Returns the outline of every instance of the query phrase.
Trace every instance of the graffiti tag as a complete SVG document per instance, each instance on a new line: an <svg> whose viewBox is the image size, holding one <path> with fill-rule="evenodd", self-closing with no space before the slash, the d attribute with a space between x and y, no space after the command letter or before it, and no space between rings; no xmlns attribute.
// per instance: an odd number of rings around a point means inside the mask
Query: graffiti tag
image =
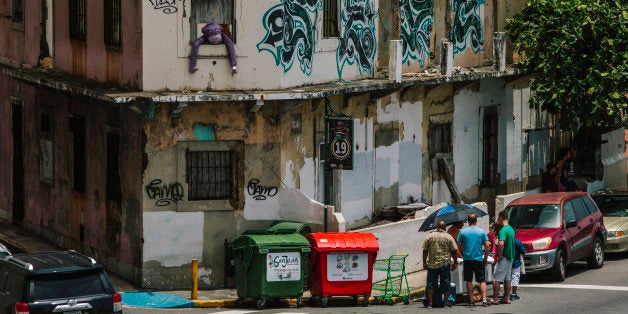
<svg viewBox="0 0 628 314"><path fill-rule="evenodd" d="M417 60L423 67L425 61L429 55L430 37L432 30L433 23L434 5L433 0L399 0L401 20L401 31L400 36L403 48L402 53L403 57L402 62L410 66L411 60Z"/></svg>
<svg viewBox="0 0 628 314"><path fill-rule="evenodd" d="M477 53L483 49L484 43L483 24L481 16L483 16L484 4L484 0L474 0L470 1L466 0L452 0L452 9L454 13L454 21L450 35L450 40L454 45L454 55L463 52L467 47L469 43L474 53Z"/></svg>
<svg viewBox="0 0 628 314"><path fill-rule="evenodd" d="M247 187L247 191L249 195L253 196L253 199L258 200L265 200L269 197L274 197L278 192L278 187L260 185L258 179L251 179L248 183Z"/></svg>
<svg viewBox="0 0 628 314"><path fill-rule="evenodd" d="M316 28L316 23L319 11L322 10L321 1L317 0L285 0L281 3L270 8L264 15L262 22L266 32L266 36L261 42L257 44L258 51L266 50L274 56L276 65L281 65L286 74L291 68L296 58L299 63L301 71L306 75L310 75L312 68L312 63L314 51L314 35Z"/></svg>
<svg viewBox="0 0 628 314"><path fill-rule="evenodd" d="M167 206L172 204L176 204L183 199L184 193L183 186L179 183L174 183L167 185L162 183L162 179L155 179L150 182L145 188L148 196L151 199L157 199L156 206Z"/></svg>
<svg viewBox="0 0 628 314"><path fill-rule="evenodd" d="M149 0L153 6L154 10L161 10L164 12L162 13L170 14L175 13L177 12L176 1L177 0Z"/></svg>
<svg viewBox="0 0 628 314"><path fill-rule="evenodd" d="M357 62L358 68L360 74L373 72L373 67L376 48L375 25L374 21L378 14L373 7L372 0L346 0L344 6L341 11L344 32L341 38L337 52L337 69L339 77L341 78L345 63L352 65Z"/></svg>

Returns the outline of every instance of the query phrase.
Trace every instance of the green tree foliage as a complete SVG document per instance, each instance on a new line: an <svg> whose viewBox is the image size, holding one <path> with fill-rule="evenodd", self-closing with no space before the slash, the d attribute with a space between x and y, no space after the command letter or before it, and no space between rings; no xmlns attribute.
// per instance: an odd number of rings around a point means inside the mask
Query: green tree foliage
<svg viewBox="0 0 628 314"><path fill-rule="evenodd" d="M628 0L530 0L524 8L507 22L506 30L514 45L514 49L523 56L523 60L519 65L521 69L534 75L531 87L534 93L529 106L559 114L562 128L568 128L579 122L589 125L611 125L625 120L628 106Z"/></svg>

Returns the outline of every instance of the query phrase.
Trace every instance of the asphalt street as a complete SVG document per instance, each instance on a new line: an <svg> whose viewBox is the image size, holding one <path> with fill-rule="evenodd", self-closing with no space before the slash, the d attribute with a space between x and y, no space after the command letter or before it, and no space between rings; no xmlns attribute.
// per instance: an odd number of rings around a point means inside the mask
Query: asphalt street
<svg viewBox="0 0 628 314"><path fill-rule="evenodd" d="M578 262L568 267L568 278L562 283L551 282L546 276L540 275L533 276L529 275L524 278L519 289L520 300L514 301L509 305L496 305L485 308L478 306L471 307L459 305L449 309L437 308L426 310L418 299L408 305L402 303L391 306L385 305L372 305L368 307L334 306L333 299L328 308L313 307L305 306L301 308L272 308L261 311L254 309L228 309L224 308L206 309L152 309L125 307L124 313L205 313L238 314L270 313L274 314L287 313L297 314L316 313L364 313L381 314L426 312L443 313L447 312L464 313L472 312L477 313L625 313L628 306L628 259L628 255L618 255L606 256L606 261L603 268L593 270L588 268L585 262Z"/></svg>

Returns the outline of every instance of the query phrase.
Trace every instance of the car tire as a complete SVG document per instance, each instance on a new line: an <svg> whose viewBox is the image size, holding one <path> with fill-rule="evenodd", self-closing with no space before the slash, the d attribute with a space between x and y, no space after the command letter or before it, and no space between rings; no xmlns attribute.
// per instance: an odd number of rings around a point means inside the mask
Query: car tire
<svg viewBox="0 0 628 314"><path fill-rule="evenodd" d="M590 255L587 261L589 267L592 268L600 268L603 266L604 260L604 256L602 240L598 237L596 237L593 243L592 250Z"/></svg>
<svg viewBox="0 0 628 314"><path fill-rule="evenodd" d="M553 267L551 270L551 276L553 280L558 282L562 282L565 280L566 276L566 257L563 249L559 249L557 252L555 262Z"/></svg>

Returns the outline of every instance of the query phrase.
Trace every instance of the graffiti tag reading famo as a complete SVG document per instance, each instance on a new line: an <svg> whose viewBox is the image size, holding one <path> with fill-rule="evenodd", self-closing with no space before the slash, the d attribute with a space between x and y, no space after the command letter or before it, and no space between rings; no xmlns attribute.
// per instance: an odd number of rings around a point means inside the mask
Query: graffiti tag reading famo
<svg viewBox="0 0 628 314"><path fill-rule="evenodd" d="M311 75L315 41L314 36L316 28L316 22L318 18L318 11L322 10L321 1L317 0L283 0L281 4L276 5L270 8L264 15L262 22L266 32L266 36L261 42L257 44L258 51L266 50L274 56L276 65L282 65L285 74L290 70L296 58L299 63L301 71L307 75Z"/></svg>
<svg viewBox="0 0 628 314"><path fill-rule="evenodd" d="M273 186L264 186L259 184L260 181L257 179L251 179L248 183L247 187L247 191L249 195L253 196L253 199L258 200L265 200L269 197L274 197L278 192L278 188Z"/></svg>
<svg viewBox="0 0 628 314"><path fill-rule="evenodd" d="M167 185L162 183L162 179L155 179L150 182L145 188L148 196L151 199L157 199L156 206L167 206L172 204L176 204L183 199L184 195L184 191L183 186L179 183L174 183Z"/></svg>
<svg viewBox="0 0 628 314"><path fill-rule="evenodd" d="M403 58L403 63L410 65L412 60L416 60L423 66L430 53L430 37L432 30L433 23L434 5L433 0L399 0L401 23L401 32L400 36L403 48L402 52Z"/></svg>
<svg viewBox="0 0 628 314"><path fill-rule="evenodd" d="M450 41L454 43L454 55L464 51L467 47L468 43L475 54L483 50L484 44L483 24L484 4L484 0L451 0L452 8L454 15L454 21L450 35Z"/></svg>
<svg viewBox="0 0 628 314"><path fill-rule="evenodd" d="M177 12L176 1L177 0L149 0L153 6L154 10L161 10L164 12L162 13L170 14L175 13Z"/></svg>
<svg viewBox="0 0 628 314"><path fill-rule="evenodd" d="M344 6L341 10L341 14L344 32L341 38L337 52L337 70L340 79L346 63L352 65L357 62L359 73L373 73L373 68L376 46L375 25L374 21L378 14L374 9L373 4L371 0L344 0Z"/></svg>

